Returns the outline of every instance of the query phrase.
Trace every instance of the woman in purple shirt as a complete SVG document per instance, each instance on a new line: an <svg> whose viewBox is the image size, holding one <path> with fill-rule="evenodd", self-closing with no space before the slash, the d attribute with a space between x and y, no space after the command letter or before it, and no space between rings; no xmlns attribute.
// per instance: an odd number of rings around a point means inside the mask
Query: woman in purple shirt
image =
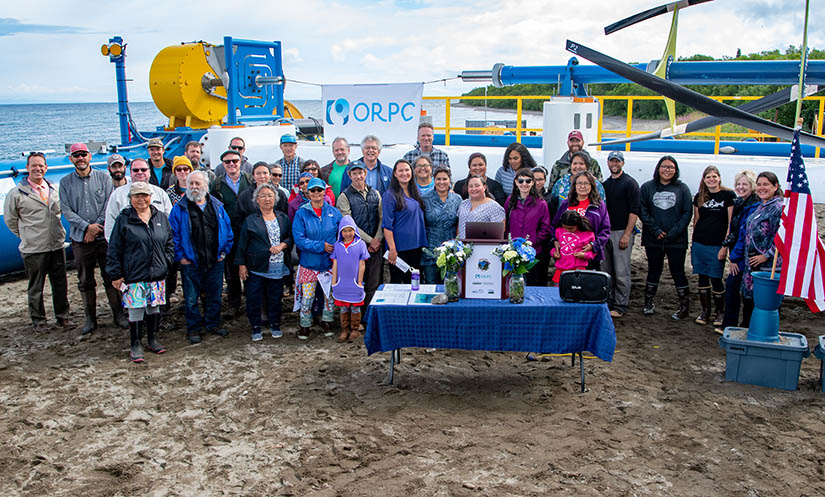
<svg viewBox="0 0 825 497"><path fill-rule="evenodd" d="M543 250L544 242L550 235L550 222L548 205L536 190L535 179L532 170L527 168L521 168L514 179L512 193L505 203L507 230L512 238L523 237L530 241L535 249L537 257L540 261L548 256ZM531 286L547 286L546 266L537 263L526 275L527 284ZM540 274L539 268L545 267L545 274Z"/></svg>
<svg viewBox="0 0 825 497"><path fill-rule="evenodd" d="M389 252L387 259L390 264L390 283L409 283L411 279L409 273L405 273L396 268L395 264L398 257L414 268L420 268L422 248L428 245L425 224L424 205L419 190L412 181L412 168L408 161L400 159L394 165L392 178L389 187L382 197L382 225L386 244Z"/></svg>
<svg viewBox="0 0 825 497"><path fill-rule="evenodd" d="M567 199L562 202L552 222L553 232L560 226L560 220L563 213L568 210L575 210L588 219L595 235L595 240L592 247L584 247L583 251L593 250L597 256L588 263L588 269L599 269L599 262L604 259L604 248L610 237L610 220L606 207L597 190L595 177L587 171L575 174L571 179L571 190Z"/></svg>

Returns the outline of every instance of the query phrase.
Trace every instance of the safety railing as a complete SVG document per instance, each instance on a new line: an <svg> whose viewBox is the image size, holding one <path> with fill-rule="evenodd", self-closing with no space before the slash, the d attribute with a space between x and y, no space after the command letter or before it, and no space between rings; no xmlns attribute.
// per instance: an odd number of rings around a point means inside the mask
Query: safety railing
<svg viewBox="0 0 825 497"><path fill-rule="evenodd" d="M662 96L595 96L599 103L600 108L597 132L599 141L610 135L629 137L651 131L633 130L633 104L638 101L653 100L665 101ZM512 128L502 127L495 127L496 132L513 132L517 141L521 142L522 134L532 132L541 133L543 129L526 127L522 126L523 116L523 104L525 100L549 100L554 97L547 95L526 95L522 96L424 96L423 100L443 100L445 105L445 126L439 126L434 129L445 132L445 145L450 145L450 134L459 131L492 131L487 127L460 127L451 125L451 101L456 100L516 100L516 127ZM690 137L712 137L714 141L714 153L719 153L720 140L730 138L746 138L759 140L774 139L769 135L749 130L745 133L722 131L722 125L718 125L711 131L703 131L687 133L679 136ZM609 100L620 101L626 101L626 127L622 130L607 130L603 128L604 110L604 103ZM816 101L819 105L816 117L816 134L822 136L823 132L823 118L825 114L825 96L810 96L803 101ZM721 102L755 100L762 97L756 96L713 96L709 97ZM820 149L817 147L815 157L820 158ZM625 144L625 150L630 150L630 144Z"/></svg>

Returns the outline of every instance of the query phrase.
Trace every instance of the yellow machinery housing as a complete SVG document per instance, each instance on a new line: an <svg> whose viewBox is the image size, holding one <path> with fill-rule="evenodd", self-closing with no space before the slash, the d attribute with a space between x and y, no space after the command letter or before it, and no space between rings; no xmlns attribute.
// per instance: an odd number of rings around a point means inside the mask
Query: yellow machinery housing
<svg viewBox="0 0 825 497"><path fill-rule="evenodd" d="M223 46L217 46L202 42L196 42L166 47L157 54L150 68L150 90L154 101L159 111L169 118L168 128L187 127L202 129L215 125L221 125L227 113L226 90L221 79L228 77L224 74L222 55ZM286 116L295 119L304 117L292 103L285 102L284 109Z"/></svg>

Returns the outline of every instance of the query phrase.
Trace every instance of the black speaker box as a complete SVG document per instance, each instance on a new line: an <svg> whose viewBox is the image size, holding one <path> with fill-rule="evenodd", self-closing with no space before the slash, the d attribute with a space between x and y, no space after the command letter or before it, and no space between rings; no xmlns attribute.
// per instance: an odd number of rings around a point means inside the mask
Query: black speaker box
<svg viewBox="0 0 825 497"><path fill-rule="evenodd" d="M611 282L611 276L606 272L590 270L573 270L562 273L559 283L560 295L563 300L567 302L590 303L603 303L607 301Z"/></svg>

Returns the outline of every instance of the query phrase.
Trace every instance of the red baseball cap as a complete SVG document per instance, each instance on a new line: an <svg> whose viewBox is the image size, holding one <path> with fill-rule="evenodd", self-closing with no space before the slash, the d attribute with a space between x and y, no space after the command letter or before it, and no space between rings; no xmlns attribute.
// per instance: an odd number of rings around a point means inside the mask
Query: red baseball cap
<svg viewBox="0 0 825 497"><path fill-rule="evenodd" d="M573 139L571 138L576 138L584 142L583 137L583 136L581 132L577 130L574 130L570 132L568 136L568 140Z"/></svg>
<svg viewBox="0 0 825 497"><path fill-rule="evenodd" d="M76 143L72 145L71 146L69 154L79 151L83 151L88 152L90 151L85 143Z"/></svg>

